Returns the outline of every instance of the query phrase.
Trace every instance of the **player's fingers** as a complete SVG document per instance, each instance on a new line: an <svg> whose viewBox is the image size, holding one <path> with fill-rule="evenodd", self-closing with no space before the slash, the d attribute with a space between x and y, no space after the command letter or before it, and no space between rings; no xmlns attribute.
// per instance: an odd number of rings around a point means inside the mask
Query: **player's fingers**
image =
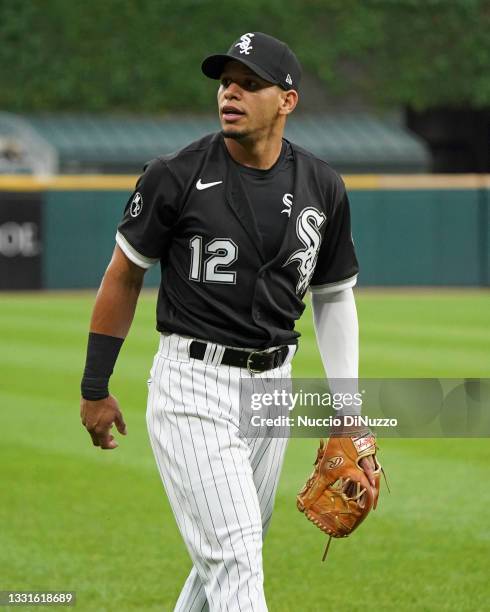
<svg viewBox="0 0 490 612"><path fill-rule="evenodd" d="M114 422L118 431L123 435L127 435L127 430L126 425L123 418L122 414L119 410L116 414Z"/></svg>
<svg viewBox="0 0 490 612"><path fill-rule="evenodd" d="M114 436L110 434L108 438L107 444L105 446L101 446L102 449L104 450L108 450L117 448L118 446L117 442L115 440Z"/></svg>
<svg viewBox="0 0 490 612"><path fill-rule="evenodd" d="M117 444L114 439L114 436L108 432L107 432L100 438L100 445L101 449L112 449L117 448Z"/></svg>
<svg viewBox="0 0 490 612"><path fill-rule="evenodd" d="M93 432L97 438L101 448L105 448L109 442L110 438L110 430L113 423L99 423L93 428Z"/></svg>
<svg viewBox="0 0 490 612"><path fill-rule="evenodd" d="M94 446L99 446L99 440L97 435L93 431L89 430L88 431L89 435L90 435Z"/></svg>

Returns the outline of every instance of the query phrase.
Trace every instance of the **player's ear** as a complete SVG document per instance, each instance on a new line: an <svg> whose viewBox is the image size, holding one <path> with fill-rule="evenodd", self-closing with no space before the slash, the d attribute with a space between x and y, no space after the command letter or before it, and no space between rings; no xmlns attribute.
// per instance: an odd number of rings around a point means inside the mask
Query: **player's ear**
<svg viewBox="0 0 490 612"><path fill-rule="evenodd" d="M298 102L298 93L294 90L289 90L287 91L282 91L281 94L279 113L281 115L287 115L291 113L295 108Z"/></svg>

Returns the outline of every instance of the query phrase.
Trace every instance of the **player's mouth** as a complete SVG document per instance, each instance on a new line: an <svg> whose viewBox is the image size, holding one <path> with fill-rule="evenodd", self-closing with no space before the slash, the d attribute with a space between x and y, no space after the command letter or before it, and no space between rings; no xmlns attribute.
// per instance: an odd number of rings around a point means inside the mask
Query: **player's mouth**
<svg viewBox="0 0 490 612"><path fill-rule="evenodd" d="M226 105L221 108L221 115L224 120L231 123L238 121L241 117L245 115L245 113L236 107L230 105Z"/></svg>

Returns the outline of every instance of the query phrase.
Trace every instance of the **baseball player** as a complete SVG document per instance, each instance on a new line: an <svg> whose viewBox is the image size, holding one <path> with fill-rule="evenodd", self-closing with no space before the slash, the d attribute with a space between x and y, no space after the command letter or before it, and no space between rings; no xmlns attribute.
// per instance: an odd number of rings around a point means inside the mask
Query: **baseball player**
<svg viewBox="0 0 490 612"><path fill-rule="evenodd" d="M115 251L99 288L92 317L82 386L81 417L95 445L107 450L117 448L111 427L126 435L126 427L116 399L109 393L108 384L121 346L129 330L146 270L160 262L161 282L157 305L157 328L161 337L151 370L147 408L148 432L160 475L193 566L174 609L181 612L224 611L267 611L263 587L262 542L270 521L287 438L245 438L239 435L239 385L242 378L288 378L299 335L293 328L304 309L303 297L311 288L318 344L329 378L358 378L358 321L352 291L359 269L351 237L349 204L343 182L329 165L282 137L287 117L297 106L301 69L297 58L285 43L260 32L242 34L225 54L212 55L203 60L202 71L208 77L219 80L217 99L221 131L196 141L175 154L150 161L138 181L117 230ZM373 465L364 459L363 467L369 478Z"/></svg>

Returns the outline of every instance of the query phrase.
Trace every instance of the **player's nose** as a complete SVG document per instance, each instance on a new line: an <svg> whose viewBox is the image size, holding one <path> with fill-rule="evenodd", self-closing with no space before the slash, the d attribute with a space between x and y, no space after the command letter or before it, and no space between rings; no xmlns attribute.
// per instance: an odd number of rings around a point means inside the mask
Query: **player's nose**
<svg viewBox="0 0 490 612"><path fill-rule="evenodd" d="M239 98L242 94L242 90L240 86L236 83L232 80L224 90L224 95L225 99L230 100L228 99Z"/></svg>

